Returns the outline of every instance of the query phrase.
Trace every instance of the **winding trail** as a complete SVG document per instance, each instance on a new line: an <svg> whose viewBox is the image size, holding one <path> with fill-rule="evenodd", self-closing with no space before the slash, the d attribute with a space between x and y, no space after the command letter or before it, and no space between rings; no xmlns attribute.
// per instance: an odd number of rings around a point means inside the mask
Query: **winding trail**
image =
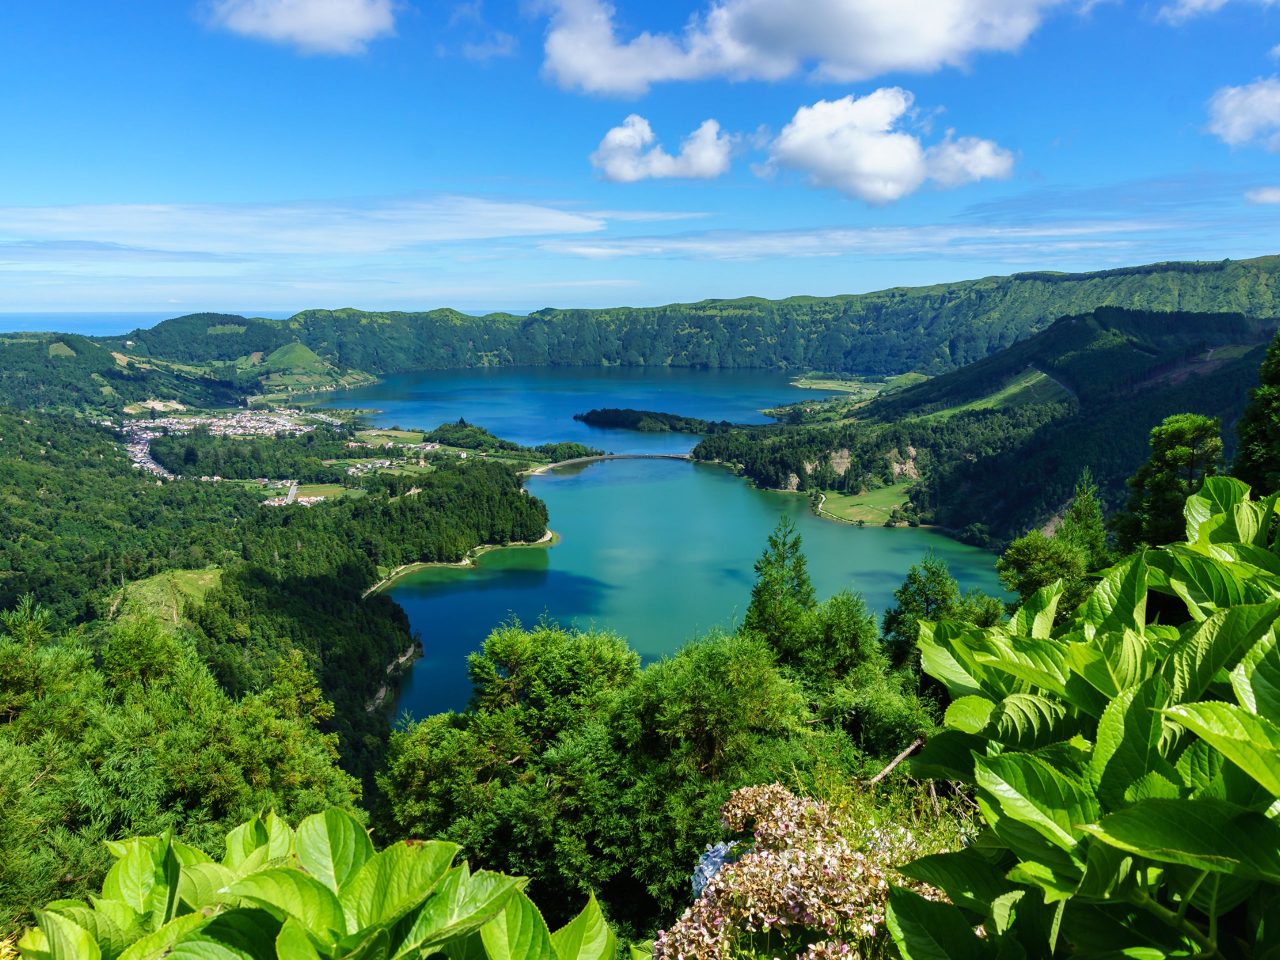
<svg viewBox="0 0 1280 960"><path fill-rule="evenodd" d="M539 475L548 471L563 467L590 463L599 461L637 459L662 459L686 461L692 461L692 455L688 453L682 454L640 454L605 454L576 458L549 464L523 471L523 475L530 476Z"/></svg>

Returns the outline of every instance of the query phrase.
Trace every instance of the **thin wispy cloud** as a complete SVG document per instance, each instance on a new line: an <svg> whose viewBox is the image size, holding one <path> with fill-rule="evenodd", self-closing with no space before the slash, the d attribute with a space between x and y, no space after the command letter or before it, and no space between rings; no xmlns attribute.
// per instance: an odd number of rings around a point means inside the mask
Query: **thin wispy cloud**
<svg viewBox="0 0 1280 960"><path fill-rule="evenodd" d="M534 203L456 196L341 203L329 202L277 204L113 204L31 207L0 207L0 242L70 241L106 244L156 251L198 250L206 254L375 254L446 242L598 232L608 225L602 216L568 211Z"/></svg>
<svg viewBox="0 0 1280 960"><path fill-rule="evenodd" d="M761 231L711 231L695 234L609 239L548 241L541 244L544 250L596 260L631 258L693 258L709 260L760 260L780 258L895 257L914 256L937 257L1003 256L1019 262L1067 252L1132 249L1141 238L1168 228L1169 223L1139 221L1068 222L1030 226L990 226L924 225L914 226Z"/></svg>

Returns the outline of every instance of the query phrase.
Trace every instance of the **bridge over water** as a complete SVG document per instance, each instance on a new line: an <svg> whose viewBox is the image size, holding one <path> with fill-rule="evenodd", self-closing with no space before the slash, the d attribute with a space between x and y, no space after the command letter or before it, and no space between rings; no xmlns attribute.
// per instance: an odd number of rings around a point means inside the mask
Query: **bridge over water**
<svg viewBox="0 0 1280 960"><path fill-rule="evenodd" d="M638 453L630 454L603 454L571 459L542 466L526 471L526 475L537 475L558 468L609 460L661 459L689 461L693 459L691 454L669 454L665 453L647 454Z"/></svg>

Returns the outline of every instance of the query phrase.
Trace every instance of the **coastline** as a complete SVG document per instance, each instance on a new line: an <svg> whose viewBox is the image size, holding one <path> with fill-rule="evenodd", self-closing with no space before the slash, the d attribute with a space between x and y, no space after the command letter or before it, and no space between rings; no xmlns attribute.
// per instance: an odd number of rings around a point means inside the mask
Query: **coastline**
<svg viewBox="0 0 1280 960"><path fill-rule="evenodd" d="M464 567L473 566L477 558L491 551L516 548L549 547L553 546L561 540L559 534L549 528L542 537L535 541L517 541L506 544L483 544L470 551L462 560L454 562L443 561L419 562L402 565L394 569L383 578L363 592L362 599L366 598L387 588L403 577L420 570L438 567Z"/></svg>

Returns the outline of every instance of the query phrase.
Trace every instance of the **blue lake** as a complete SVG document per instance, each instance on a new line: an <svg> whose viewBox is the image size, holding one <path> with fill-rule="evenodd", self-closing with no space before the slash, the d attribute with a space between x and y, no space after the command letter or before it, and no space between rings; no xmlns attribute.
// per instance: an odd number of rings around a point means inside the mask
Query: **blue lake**
<svg viewBox="0 0 1280 960"><path fill-rule="evenodd" d="M528 479L527 490L547 502L551 527L560 537L553 546L522 547L486 552L473 567L434 567L400 579L387 592L405 609L425 649L401 687L395 710L417 717L465 707L471 694L465 661L496 625L513 617L528 625L545 616L570 625L609 629L623 635L646 660L662 657L708 631L732 627L745 612L754 578L753 566L780 515L792 515L802 536L811 574L820 597L845 589L859 591L876 613L883 611L911 565L932 550L944 558L962 586L1001 594L991 555L925 529L858 528L814 516L804 496L759 490L722 468L673 460L616 460L565 468ZM375 408L376 425L427 428L461 417L521 444L574 440L615 452L663 453L688 451L696 437L593 429L572 420L572 415L597 407L629 407L741 422L767 422L760 409L816 396L791 385L788 375L776 372L577 368L499 368L418 373L389 378L375 386L328 395L325 406Z"/></svg>

